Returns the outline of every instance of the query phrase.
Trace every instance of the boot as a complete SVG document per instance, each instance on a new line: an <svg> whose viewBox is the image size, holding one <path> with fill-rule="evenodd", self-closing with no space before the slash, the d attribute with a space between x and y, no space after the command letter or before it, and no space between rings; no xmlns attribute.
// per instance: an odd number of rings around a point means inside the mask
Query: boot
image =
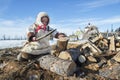
<svg viewBox="0 0 120 80"><path fill-rule="evenodd" d="M20 61L24 61L28 60L29 56L29 54L22 52L17 56L17 60Z"/></svg>

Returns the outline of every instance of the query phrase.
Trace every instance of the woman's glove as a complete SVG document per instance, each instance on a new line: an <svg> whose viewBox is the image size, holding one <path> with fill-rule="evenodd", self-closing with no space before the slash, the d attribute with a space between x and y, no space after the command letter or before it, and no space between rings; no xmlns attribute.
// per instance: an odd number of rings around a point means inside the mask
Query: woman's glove
<svg viewBox="0 0 120 80"><path fill-rule="evenodd" d="M37 41L35 36L34 38L33 36L32 41Z"/></svg>
<svg viewBox="0 0 120 80"><path fill-rule="evenodd" d="M29 32L27 35L28 39L29 42L34 41L36 41L36 38L33 32Z"/></svg>
<svg viewBox="0 0 120 80"><path fill-rule="evenodd" d="M35 36L30 36L32 37L29 37L28 41L30 42L33 41L37 41Z"/></svg>

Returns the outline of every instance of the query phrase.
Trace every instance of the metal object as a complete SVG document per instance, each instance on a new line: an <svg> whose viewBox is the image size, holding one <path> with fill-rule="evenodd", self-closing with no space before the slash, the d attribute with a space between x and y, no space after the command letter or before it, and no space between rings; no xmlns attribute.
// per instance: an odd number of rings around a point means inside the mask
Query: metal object
<svg viewBox="0 0 120 80"><path fill-rule="evenodd" d="M37 38L36 40L40 40L48 36L54 32L55 31L57 30L55 29L42 36Z"/></svg>

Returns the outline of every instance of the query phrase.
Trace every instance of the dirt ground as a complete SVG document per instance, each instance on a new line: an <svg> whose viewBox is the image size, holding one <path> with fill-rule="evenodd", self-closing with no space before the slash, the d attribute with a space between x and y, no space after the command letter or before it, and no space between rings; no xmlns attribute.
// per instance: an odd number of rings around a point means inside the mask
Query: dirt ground
<svg viewBox="0 0 120 80"><path fill-rule="evenodd" d="M65 77L58 75L47 70L45 70L37 66L36 63L34 63L30 65L27 64L31 63L26 61L24 62L20 62L16 60L16 57L19 53L21 48L17 47L15 48L11 48L1 49L0 52L0 80L113 80L111 79L110 79L106 77L106 78L99 75L99 70L90 69L90 68L91 67L84 64L79 64L77 69L74 75L73 76ZM95 65L91 65L93 69L93 67ZM88 69L87 67L88 67L89 67Z"/></svg>

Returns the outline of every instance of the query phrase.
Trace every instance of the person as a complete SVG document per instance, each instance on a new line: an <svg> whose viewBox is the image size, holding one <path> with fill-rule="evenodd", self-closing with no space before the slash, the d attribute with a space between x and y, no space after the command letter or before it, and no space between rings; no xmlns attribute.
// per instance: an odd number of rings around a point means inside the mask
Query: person
<svg viewBox="0 0 120 80"><path fill-rule="evenodd" d="M49 54L51 50L50 43L49 45L49 40L50 36L48 36L40 40L37 40L37 38L42 36L49 32L50 31L54 29L48 26L49 22L50 24L50 19L47 13L45 12L41 12L37 15L35 23L30 26L31 27L28 27L27 31L27 35L28 43L26 44L25 45L22 49L18 56L17 55L17 60L19 61L31 59L37 56L42 55ZM60 32L56 31L52 33L52 36L56 37L54 38L59 38L67 36L63 33L58 33Z"/></svg>

